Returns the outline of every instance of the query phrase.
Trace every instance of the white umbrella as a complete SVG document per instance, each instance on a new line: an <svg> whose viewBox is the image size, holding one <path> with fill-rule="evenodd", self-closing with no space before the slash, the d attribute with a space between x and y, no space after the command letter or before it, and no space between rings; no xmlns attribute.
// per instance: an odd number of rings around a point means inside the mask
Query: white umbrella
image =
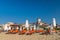
<svg viewBox="0 0 60 40"><path fill-rule="evenodd" d="M50 32L52 35L53 26L51 24L50 28Z"/></svg>
<svg viewBox="0 0 60 40"><path fill-rule="evenodd" d="M25 26L27 29L28 31L29 29L29 23L27 19L26 22Z"/></svg>
<svg viewBox="0 0 60 40"><path fill-rule="evenodd" d="M11 27L9 26L8 30L11 30Z"/></svg>
<svg viewBox="0 0 60 40"><path fill-rule="evenodd" d="M53 18L53 26L56 27L56 20L57 19Z"/></svg>
<svg viewBox="0 0 60 40"><path fill-rule="evenodd" d="M36 30L36 25L34 25L34 30Z"/></svg>
<svg viewBox="0 0 60 40"><path fill-rule="evenodd" d="M22 31L22 27L20 27L20 31Z"/></svg>

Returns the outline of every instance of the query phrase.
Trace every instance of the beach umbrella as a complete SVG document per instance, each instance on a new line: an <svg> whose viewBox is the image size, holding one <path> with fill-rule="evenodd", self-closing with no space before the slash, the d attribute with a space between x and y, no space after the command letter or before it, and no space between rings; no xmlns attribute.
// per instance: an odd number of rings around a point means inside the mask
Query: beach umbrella
<svg viewBox="0 0 60 40"><path fill-rule="evenodd" d="M56 27L56 20L57 19L53 18L53 26Z"/></svg>
<svg viewBox="0 0 60 40"><path fill-rule="evenodd" d="M9 26L8 30L11 30L11 27Z"/></svg>
<svg viewBox="0 0 60 40"><path fill-rule="evenodd" d="M34 30L36 30L36 25L34 25Z"/></svg>
<svg viewBox="0 0 60 40"><path fill-rule="evenodd" d="M25 25L25 26L27 29L28 31L29 29L29 23L27 19Z"/></svg>
<svg viewBox="0 0 60 40"><path fill-rule="evenodd" d="M22 31L22 27L20 27L20 31Z"/></svg>
<svg viewBox="0 0 60 40"><path fill-rule="evenodd" d="M50 32L52 35L53 26L51 24L50 28Z"/></svg>

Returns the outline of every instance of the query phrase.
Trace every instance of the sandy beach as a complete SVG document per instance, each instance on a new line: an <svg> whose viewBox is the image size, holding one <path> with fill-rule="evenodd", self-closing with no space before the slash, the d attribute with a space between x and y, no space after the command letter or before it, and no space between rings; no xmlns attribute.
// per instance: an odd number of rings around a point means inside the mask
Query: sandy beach
<svg viewBox="0 0 60 40"><path fill-rule="evenodd" d="M55 34L53 35L39 35L38 33L30 35L22 35L14 34L10 34L0 33L0 40L60 40L60 35Z"/></svg>

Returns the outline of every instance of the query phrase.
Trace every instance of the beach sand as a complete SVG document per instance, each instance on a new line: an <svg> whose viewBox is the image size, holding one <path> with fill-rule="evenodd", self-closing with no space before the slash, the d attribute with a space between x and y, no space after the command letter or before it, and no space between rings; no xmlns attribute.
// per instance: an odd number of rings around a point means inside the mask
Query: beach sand
<svg viewBox="0 0 60 40"><path fill-rule="evenodd" d="M51 35L39 35L39 33L37 33L30 35L22 35L14 34L10 34L0 33L0 40L60 40L60 35L55 34Z"/></svg>

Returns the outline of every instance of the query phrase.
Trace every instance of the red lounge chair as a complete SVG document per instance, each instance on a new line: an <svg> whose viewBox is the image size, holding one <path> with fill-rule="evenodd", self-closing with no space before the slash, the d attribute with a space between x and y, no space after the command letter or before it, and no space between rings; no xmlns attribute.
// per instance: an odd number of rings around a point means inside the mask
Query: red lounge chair
<svg viewBox="0 0 60 40"><path fill-rule="evenodd" d="M31 33L35 33L37 31L35 30L30 30Z"/></svg>
<svg viewBox="0 0 60 40"><path fill-rule="evenodd" d="M25 34L26 32L26 30L21 30L23 31L19 31L19 35Z"/></svg>
<svg viewBox="0 0 60 40"><path fill-rule="evenodd" d="M7 34L14 34L18 33L19 30L15 29L17 30L9 30Z"/></svg>
<svg viewBox="0 0 60 40"><path fill-rule="evenodd" d="M9 30L8 33L14 32L13 31L13 30Z"/></svg>
<svg viewBox="0 0 60 40"><path fill-rule="evenodd" d="M28 30L26 33L26 35L30 35L36 32L36 30Z"/></svg>
<svg viewBox="0 0 60 40"><path fill-rule="evenodd" d="M20 31L16 29L15 32L18 33Z"/></svg>
<svg viewBox="0 0 60 40"><path fill-rule="evenodd" d="M26 35L31 35L33 32L30 30L26 32Z"/></svg>
<svg viewBox="0 0 60 40"><path fill-rule="evenodd" d="M44 30L36 30L37 33L44 32Z"/></svg>
<svg viewBox="0 0 60 40"><path fill-rule="evenodd" d="M51 32L56 33L56 30L52 30L53 31ZM50 34L51 30L49 30L48 31Z"/></svg>
<svg viewBox="0 0 60 40"><path fill-rule="evenodd" d="M14 29L12 33L18 33L19 30L16 29L15 31Z"/></svg>

